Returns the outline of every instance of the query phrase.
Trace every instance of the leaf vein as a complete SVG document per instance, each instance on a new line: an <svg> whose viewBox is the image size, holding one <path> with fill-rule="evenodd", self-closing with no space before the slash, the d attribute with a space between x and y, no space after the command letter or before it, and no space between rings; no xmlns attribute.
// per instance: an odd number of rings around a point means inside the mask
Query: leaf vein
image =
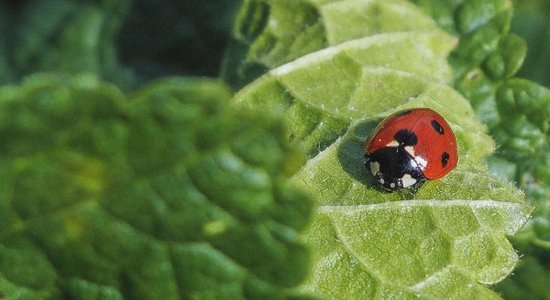
<svg viewBox="0 0 550 300"><path fill-rule="evenodd" d="M472 208L498 207L507 208L522 208L524 205L520 203L499 201L484 199L474 200L464 199L442 200L433 199L431 200L407 200L377 203L373 204L351 205L324 205L319 207L318 211L326 213L337 212L352 212L370 210L379 210L403 207L432 206L432 207L459 206L468 206Z"/></svg>

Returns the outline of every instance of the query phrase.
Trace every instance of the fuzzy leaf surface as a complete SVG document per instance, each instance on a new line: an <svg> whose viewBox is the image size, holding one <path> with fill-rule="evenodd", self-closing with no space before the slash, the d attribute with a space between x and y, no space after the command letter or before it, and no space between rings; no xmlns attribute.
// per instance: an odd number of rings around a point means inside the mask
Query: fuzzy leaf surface
<svg viewBox="0 0 550 300"><path fill-rule="evenodd" d="M230 96L225 86L211 80L168 79L150 84L128 99L116 88L86 76L68 80L50 76L32 76L20 86L0 87L0 136L4 142L0 147L2 183L0 187L0 295L12 299L62 298L81 299L99 298L114 299L212 299L217 298L248 299L285 298L306 275L309 254L297 232L304 227L311 209L311 202L302 192L290 186L285 174L290 166L286 161L295 153L285 140L280 119L264 114L251 115L229 109L225 104Z"/></svg>
<svg viewBox="0 0 550 300"><path fill-rule="evenodd" d="M514 284L515 276L503 284L511 287L502 287L506 298L518 298L517 287L524 286L526 294L538 294L537 287L532 284L526 284L529 274L539 273L539 269L550 270L550 265L546 256L550 246L550 205L548 199L550 192L550 178L547 173L550 163L548 156L550 135L549 127L550 121L550 90L533 82L513 77L523 63L526 50L525 41L509 32L512 18L512 6L510 0L473 1L469 0L457 1L451 6L440 5L442 1L422 0L413 0L421 7L435 17L439 24L459 38L458 46L449 59L455 73L453 84L458 91L469 99L481 119L489 126L490 132L499 146L497 152L488 159L491 173L514 182L527 193L529 202L535 206L534 216L522 232L512 239L521 252L536 255L527 263L521 264L518 270L518 282ZM548 2L538 1L516 1L520 13L515 15L515 32L525 34L530 46L526 63L519 75L526 75L544 82L544 59L540 59L547 47L547 27L543 15L548 14ZM471 28L471 31L461 31L460 28ZM542 264L534 269L536 263ZM460 19L461 15L470 16ZM436 17L443 15L448 17L442 18Z"/></svg>
<svg viewBox="0 0 550 300"><path fill-rule="evenodd" d="M318 208L311 226L304 235L314 251L313 271L303 289L332 299L387 298L466 298L471 297L498 298L497 294L486 287L505 278L516 265L518 257L506 237L518 230L528 219L531 209L525 202L524 195L511 184L490 176L484 158L493 151L494 145L466 99L444 83L450 79L446 58L455 41L439 30L411 29L384 33L341 39L346 41L304 54L270 70L237 93L234 106L253 111L269 110L282 111L286 114L289 139L305 148L310 158L291 180L315 195ZM414 107L429 107L441 113L448 121L455 132L459 146L460 159L457 168L442 180L426 182L415 194L409 192L389 193L380 191L364 169L363 144L381 119L396 111ZM348 10L359 1L326 1L322 4ZM263 23L249 16L244 23L251 32L254 24ZM347 18L340 17L333 20L338 24L346 24ZM290 31L300 35L305 32L295 28ZM403 6L402 17L410 6ZM292 12L301 13L297 7Z"/></svg>
<svg viewBox="0 0 550 300"><path fill-rule="evenodd" d="M241 88L269 70L307 54L352 40L374 35L379 33L424 31L429 32L440 31L433 20L405 0L370 0L366 1L348 0L341 1L327 0L285 1L273 0L245 0L237 18L231 43L227 54L222 77L235 89ZM436 45L443 48L448 47L442 43Z"/></svg>

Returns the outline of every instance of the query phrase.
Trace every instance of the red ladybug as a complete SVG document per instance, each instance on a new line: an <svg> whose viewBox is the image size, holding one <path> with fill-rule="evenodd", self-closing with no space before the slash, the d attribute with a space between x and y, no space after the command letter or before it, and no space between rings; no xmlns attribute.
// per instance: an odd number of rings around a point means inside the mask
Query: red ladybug
<svg viewBox="0 0 550 300"><path fill-rule="evenodd" d="M450 172L456 165L458 160L456 140L453 131L442 116L429 108L415 108L394 113L382 121L377 127L369 139L365 143L365 167L373 174L384 189L390 191L406 188L415 187L426 180L441 178Z"/></svg>

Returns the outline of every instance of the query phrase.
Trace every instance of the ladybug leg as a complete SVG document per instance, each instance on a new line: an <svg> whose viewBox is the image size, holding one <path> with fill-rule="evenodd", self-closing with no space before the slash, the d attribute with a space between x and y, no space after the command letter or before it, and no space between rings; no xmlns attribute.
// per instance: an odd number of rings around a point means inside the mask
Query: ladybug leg
<svg viewBox="0 0 550 300"><path fill-rule="evenodd" d="M405 195L406 199L415 199L415 196L418 191L423 184L427 181L426 178L419 178L417 182L413 185L411 187L402 189L402 190Z"/></svg>

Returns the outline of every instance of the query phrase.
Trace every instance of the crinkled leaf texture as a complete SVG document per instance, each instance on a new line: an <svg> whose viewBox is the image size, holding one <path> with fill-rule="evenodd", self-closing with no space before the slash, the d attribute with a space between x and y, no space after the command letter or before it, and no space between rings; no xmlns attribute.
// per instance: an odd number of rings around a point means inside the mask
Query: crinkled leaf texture
<svg viewBox="0 0 550 300"><path fill-rule="evenodd" d="M451 53L450 60L455 71L453 82L457 89L470 100L475 110L489 127L499 146L497 153L489 160L493 173L516 182L520 187L525 189L533 203L541 206L540 212L548 215L541 200L550 190L549 178L545 173L549 166L548 149L548 138L550 127L550 92L545 88L527 80L512 78L521 65L525 56L525 44L522 39L508 32L512 14L511 0L490 0L484 1L466 0L458 1L453 5L437 5L441 1L425 0L414 0L422 7L433 15L438 16L437 21L448 30L459 37L460 42L457 48Z"/></svg>
<svg viewBox="0 0 550 300"><path fill-rule="evenodd" d="M524 195L511 184L489 175L484 158L493 151L494 145L466 99L444 83L450 78L446 58L455 41L435 27L417 29L412 28L398 32L380 30L365 37L359 34L339 43L322 45L322 49L289 60L279 59L272 69L237 93L234 105L254 111L278 110L286 113L289 139L303 146L309 154L309 160L291 179L315 195L318 207L312 225L308 227L305 237L314 251L313 270L303 288L331 299L408 298L498 298L497 294L485 287L504 279L513 269L519 258L506 237L515 233L528 220L531 209L525 202ZM414 107L429 107L441 113L448 121L456 134L460 156L457 168L443 179L425 183L416 193L406 191L390 193L380 191L364 169L363 144L381 119L395 111ZM317 19L325 28L342 26L340 30L353 32L355 27L389 23L382 13L374 23L368 14L361 15L362 4L380 8L390 2L395 5L402 3L398 14L392 15L396 23L410 15L417 15L419 24L429 24L430 19L413 7L399 1L300 1L321 10L327 7L341 14ZM242 24L255 33L259 41L270 35L269 26L283 23L277 13L251 14ZM286 19L305 11L281 1L249 1L275 10L278 6L287 7ZM273 45L292 43L308 32L302 28L293 28L294 35L273 40ZM356 14L369 22L347 23ZM256 24L268 24L259 34Z"/></svg>
<svg viewBox="0 0 550 300"><path fill-rule="evenodd" d="M261 114L252 115L226 108L230 93L219 82L202 80L166 79L143 88L128 100L117 88L86 76L66 79L43 75L30 77L21 86L5 86L0 89L1 178L0 193L0 298L16 299L63 298L78 299L207 299L280 298L288 296L306 275L309 254L297 232L306 225L312 202L302 193L289 185L286 173L294 151L284 140L282 122L271 115Z"/></svg>
<svg viewBox="0 0 550 300"><path fill-rule="evenodd" d="M310 0L304 1L282 0L245 0L236 21L233 39L228 51L222 77L235 89L242 87L267 71L304 55L351 40L386 32L438 31L435 22L406 1L400 0L335 1L329 0ZM447 50L447 45L441 44L436 46Z"/></svg>
<svg viewBox="0 0 550 300"><path fill-rule="evenodd" d="M537 286L529 282L528 277L533 276L532 282L538 282L540 270L544 268L549 272L550 266L547 253L550 248L550 178L548 170L550 169L550 90L530 81L513 77L522 64L526 50L525 41L509 32L512 15L511 0L460 0L451 5L444 5L439 0L413 0L437 19L439 24L459 38L459 45L451 54L449 59L454 69L453 85L470 100L474 108L480 117L489 127L490 132L499 146L496 153L488 159L491 172L501 177L509 179L526 192L529 202L536 206L534 216L519 234L513 237L513 241L522 253L535 256L526 263L521 264L515 275L505 282L501 288L506 298L522 299L518 289L523 286L525 294L537 295L539 291ZM542 75L544 62L536 56L546 55L545 49L548 45L544 30L542 14L547 13L544 8L547 2L535 4L538 1L515 1L523 8L529 7L537 13L521 14L515 17L520 32L532 31L527 35L530 45L529 54L524 70L532 69ZM537 261L541 266L535 267ZM529 24L525 29L522 25ZM534 69L533 63L538 64Z"/></svg>

